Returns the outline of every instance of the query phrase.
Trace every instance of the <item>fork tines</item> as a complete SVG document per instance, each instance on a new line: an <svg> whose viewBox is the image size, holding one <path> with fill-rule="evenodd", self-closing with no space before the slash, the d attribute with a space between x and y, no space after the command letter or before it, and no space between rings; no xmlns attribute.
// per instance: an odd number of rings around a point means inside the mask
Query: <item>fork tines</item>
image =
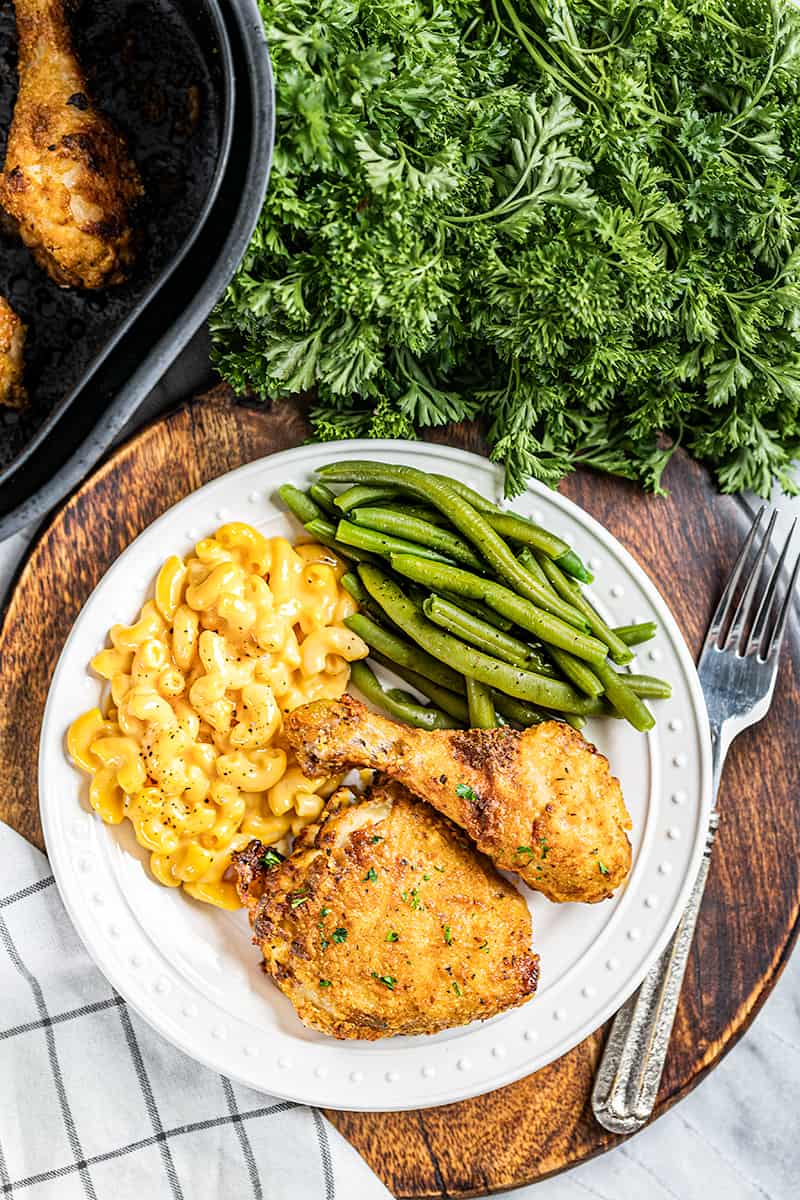
<svg viewBox="0 0 800 1200"><path fill-rule="evenodd" d="M785 632L795 587L800 569L800 552L797 557L782 601L775 612L780 581L797 522L796 517L773 565L765 572L778 512L773 509L764 533L758 537L765 509L763 505L757 513L724 589L708 632L706 646L714 645L720 651L734 651L741 656L757 656L762 662L778 654ZM746 569L751 556L752 564Z"/></svg>

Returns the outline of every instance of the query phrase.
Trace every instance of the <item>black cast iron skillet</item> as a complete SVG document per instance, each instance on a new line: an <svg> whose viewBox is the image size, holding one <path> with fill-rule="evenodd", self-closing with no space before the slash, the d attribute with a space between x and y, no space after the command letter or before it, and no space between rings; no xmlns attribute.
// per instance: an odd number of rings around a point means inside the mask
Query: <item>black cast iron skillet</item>
<svg viewBox="0 0 800 1200"><path fill-rule="evenodd" d="M124 285L91 292L57 287L38 266L13 232L0 233L0 288L27 325L25 381L31 401L20 412L0 407L0 485L13 476L68 412L92 377L188 252L217 196L228 160L233 129L235 90L232 56L225 23L216 0L83 0L72 16L73 37L95 99L126 136L145 185L146 196L135 217L142 243L132 275ZM0 8L0 152L3 156L16 93L16 33L12 4Z"/></svg>
<svg viewBox="0 0 800 1200"><path fill-rule="evenodd" d="M160 285L152 301L142 307L94 373L90 385L84 388L30 457L0 487L0 540L40 518L94 466L207 316L240 262L260 213L267 184L272 153L274 125L273 89L270 62L256 0L222 0L220 5L237 85L233 133L227 167L209 215L167 280Z"/></svg>

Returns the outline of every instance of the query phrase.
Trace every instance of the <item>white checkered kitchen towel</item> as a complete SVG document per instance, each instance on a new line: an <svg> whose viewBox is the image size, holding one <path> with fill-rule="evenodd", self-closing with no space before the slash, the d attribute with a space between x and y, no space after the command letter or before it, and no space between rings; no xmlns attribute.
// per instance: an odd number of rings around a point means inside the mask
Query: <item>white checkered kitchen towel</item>
<svg viewBox="0 0 800 1200"><path fill-rule="evenodd" d="M250 1090L193 1062L161 1038L132 1012L90 961L63 908L45 857L5 825L0 824L0 1195L25 1200L214 1200L223 1195L239 1200L388 1200L389 1194L358 1155L317 1111Z"/></svg>

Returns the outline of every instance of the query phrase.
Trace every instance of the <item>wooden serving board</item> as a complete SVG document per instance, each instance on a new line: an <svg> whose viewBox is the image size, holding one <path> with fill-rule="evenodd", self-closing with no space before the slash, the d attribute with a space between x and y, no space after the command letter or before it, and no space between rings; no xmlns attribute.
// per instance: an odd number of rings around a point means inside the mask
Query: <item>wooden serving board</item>
<svg viewBox="0 0 800 1200"><path fill-rule="evenodd" d="M42 847L36 792L38 731L51 675L66 635L91 589L126 545L167 508L210 479L258 457L299 444L308 431L300 406L278 405L268 412L236 404L223 387L156 421L113 454L49 520L17 576L0 629L0 817ZM797 935L800 894L800 808L796 748L800 670L800 641L795 621L769 720L737 741L728 761L721 795L722 823L658 1103L657 1116L695 1086L744 1032L776 982ZM571 1166L610 1147L618 1140L593 1122L589 1102L593 1073L605 1037L602 1028L559 1061L514 1085L467 1102L418 1112L380 1114L328 1113L397 1197L471 1197L527 1183ZM717 495L702 470L679 454L668 472L669 499L655 499L620 481L580 472L565 482L564 491L611 530L643 564L671 606L693 651L697 651L714 603L749 519L737 501ZM470 449L483 448L475 426L441 430L437 439Z"/></svg>

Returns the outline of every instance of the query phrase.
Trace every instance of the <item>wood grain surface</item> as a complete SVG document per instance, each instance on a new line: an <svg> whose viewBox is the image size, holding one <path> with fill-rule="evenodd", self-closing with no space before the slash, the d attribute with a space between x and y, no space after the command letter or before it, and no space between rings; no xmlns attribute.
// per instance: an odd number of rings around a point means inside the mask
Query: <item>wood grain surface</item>
<svg viewBox="0 0 800 1200"><path fill-rule="evenodd" d="M36 788L38 733L49 682L63 642L86 597L123 548L164 510L210 479L255 458L299 444L308 430L300 407L284 404L268 412L236 404L223 387L158 420L113 454L46 524L12 587L0 630L0 817L41 847ZM658 1115L698 1083L745 1030L774 985L797 936L800 899L800 793L796 753L800 663L796 620L768 721L735 742L723 780L720 831L657 1108ZM404 1114L328 1113L397 1197L471 1197L529 1182L576 1164L617 1142L594 1122L588 1105L592 1079L605 1031L600 1030L551 1066L502 1090L460 1104ZM695 653L748 519L740 503L717 495L702 470L679 454L668 471L669 499L648 498L622 481L581 472L569 479L562 489L620 538L648 572L672 608ZM459 427L438 432L437 440L481 450L479 429Z"/></svg>

